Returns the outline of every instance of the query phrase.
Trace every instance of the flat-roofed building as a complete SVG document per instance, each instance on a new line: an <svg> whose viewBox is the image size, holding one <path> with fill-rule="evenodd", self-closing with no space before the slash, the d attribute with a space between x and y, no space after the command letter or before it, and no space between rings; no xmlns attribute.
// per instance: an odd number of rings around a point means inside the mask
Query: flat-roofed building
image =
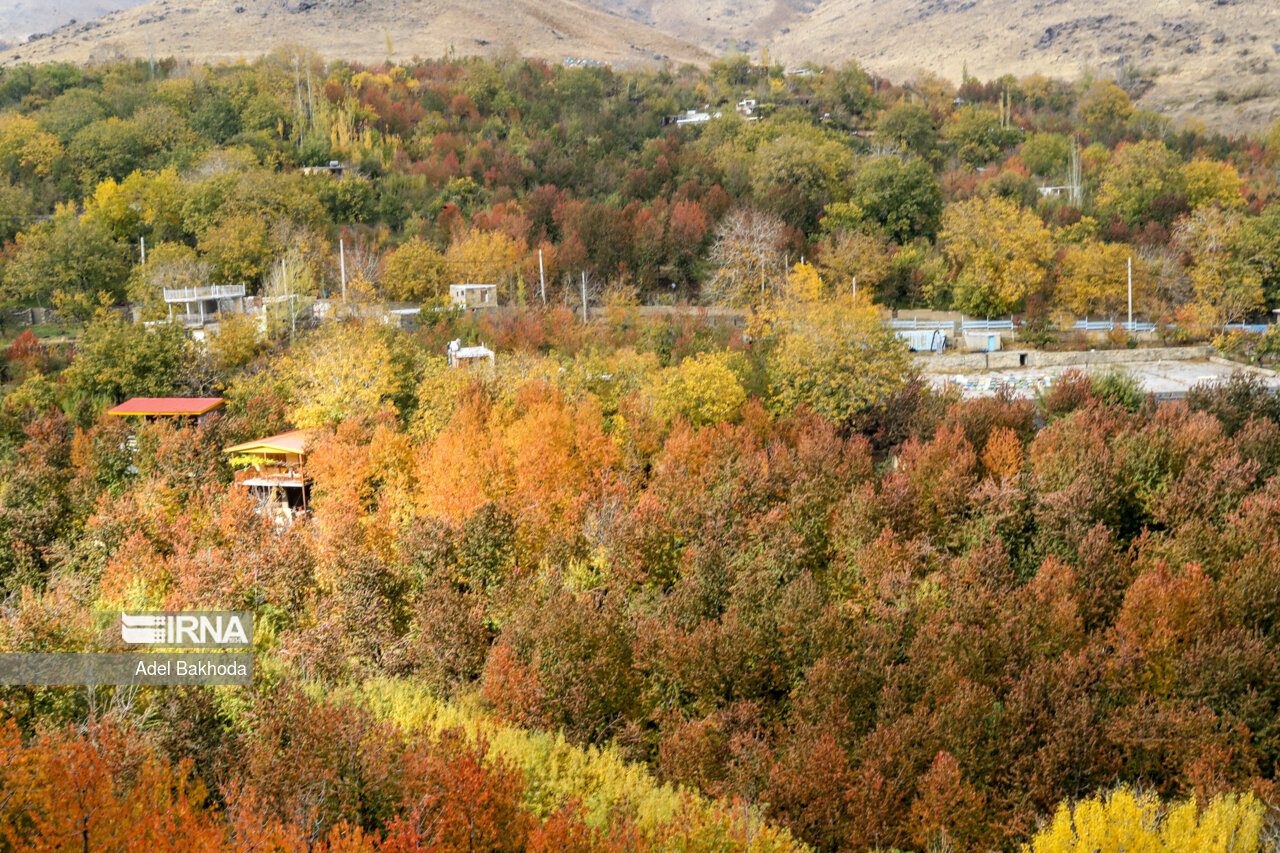
<svg viewBox="0 0 1280 853"><path fill-rule="evenodd" d="M200 287L178 288L164 288L163 299L168 306L170 322L179 322L190 327L202 327L208 322L216 320L217 315L233 311L243 314L246 291L244 285L209 285Z"/></svg>
<svg viewBox="0 0 1280 853"><path fill-rule="evenodd" d="M450 285L450 303L452 307L469 308L488 308L497 306L497 285L481 283L463 283Z"/></svg>

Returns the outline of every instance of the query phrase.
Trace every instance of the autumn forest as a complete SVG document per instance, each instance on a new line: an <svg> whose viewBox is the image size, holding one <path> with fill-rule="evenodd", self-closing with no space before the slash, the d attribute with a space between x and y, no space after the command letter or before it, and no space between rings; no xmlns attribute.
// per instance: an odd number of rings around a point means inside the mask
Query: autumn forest
<svg viewBox="0 0 1280 853"><path fill-rule="evenodd" d="M1266 363L1280 355L1280 334L1225 330L1280 306L1280 126L1253 136L1171 124L1107 79L881 80L854 64L786 70L731 56L706 69L563 67L509 55L365 67L284 48L253 63L210 67L168 61L0 68L0 381L0 652L69 652L101 649L100 611L252 610L253 687L0 687L0 850L475 851L1263 851L1280 838L1280 397L1247 373L1160 403L1126 375L1072 373L1034 396L965 397L929 385L882 312L908 308L1015 317L1030 341L1083 318L1122 320L1131 261L1135 311L1165 344L1212 341L1226 354ZM281 519L237 483L242 460L227 447L305 429L307 500ZM165 289L241 286L258 312L233 312L199 336L170 321ZM107 415L129 398L223 397L226 406L200 422ZM457 308L449 286L493 283L498 306ZM451 341L492 350L493 361L461 370L449 353Z"/></svg>

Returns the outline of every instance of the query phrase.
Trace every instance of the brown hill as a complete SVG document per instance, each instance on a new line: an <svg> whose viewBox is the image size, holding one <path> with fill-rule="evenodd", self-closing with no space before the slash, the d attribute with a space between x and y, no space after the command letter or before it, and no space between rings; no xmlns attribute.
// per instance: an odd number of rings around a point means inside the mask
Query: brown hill
<svg viewBox="0 0 1280 853"><path fill-rule="evenodd" d="M123 56L168 56L212 62L252 59L286 43L311 47L326 57L375 62L386 60L389 48L393 59L440 56L450 51L460 55L483 55L514 46L521 54L559 61L569 58L630 66L709 61L711 57L705 50L622 17L568 0L476 0L154 0L141 6L61 28L44 37L0 53L0 64L57 60L78 62L101 61Z"/></svg>
<svg viewBox="0 0 1280 853"><path fill-rule="evenodd" d="M144 0L5 0L0 6L0 40L8 44L18 44L32 34L44 33L73 21L86 21L119 9L137 5Z"/></svg>
<svg viewBox="0 0 1280 853"><path fill-rule="evenodd" d="M705 0L697 5L672 0L594 0L604 8L697 42L712 51L745 50L758 57L763 47L783 63L798 64L809 60L838 63L850 58L894 80L909 79L924 69L958 82L966 65L971 74L986 80L1008 73L1020 76L1037 73L1072 79L1086 72L1119 79L1143 95L1143 104L1179 118L1195 116L1224 129L1259 126L1280 117L1280 4L1272 0L842 0Z"/></svg>

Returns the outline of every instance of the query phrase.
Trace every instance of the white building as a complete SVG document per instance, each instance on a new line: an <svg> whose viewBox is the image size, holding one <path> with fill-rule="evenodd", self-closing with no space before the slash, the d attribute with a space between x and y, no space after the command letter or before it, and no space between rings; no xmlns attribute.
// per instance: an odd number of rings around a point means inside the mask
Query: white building
<svg viewBox="0 0 1280 853"><path fill-rule="evenodd" d="M456 369L469 370L484 366L486 362L489 367L494 366L495 354L482 343L478 346L462 347L458 338L449 343L447 352L449 366Z"/></svg>
<svg viewBox="0 0 1280 853"><path fill-rule="evenodd" d="M497 284L487 284L463 283L450 285L449 292L451 306L461 308L480 308L495 307L497 303Z"/></svg>
<svg viewBox="0 0 1280 853"><path fill-rule="evenodd" d="M215 320L218 314L230 311L244 313L245 289L243 285L210 285L201 287L181 288L164 288L163 298L169 309L169 318L171 322L180 322L189 327L202 327L207 322ZM175 314L174 305L181 307Z"/></svg>

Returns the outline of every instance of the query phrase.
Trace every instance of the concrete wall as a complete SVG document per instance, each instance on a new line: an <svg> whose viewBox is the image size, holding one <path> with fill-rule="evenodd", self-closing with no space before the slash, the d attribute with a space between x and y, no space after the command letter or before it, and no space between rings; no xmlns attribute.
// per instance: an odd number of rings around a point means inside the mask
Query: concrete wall
<svg viewBox="0 0 1280 853"><path fill-rule="evenodd" d="M924 372L940 374L969 373L987 370L1075 366L1086 367L1112 364L1178 360L1206 359L1217 356L1215 348L1209 345L1184 347L1164 347L1091 351L1048 352L1036 350L1010 350L986 353L948 353L940 355L919 354L913 361Z"/></svg>

